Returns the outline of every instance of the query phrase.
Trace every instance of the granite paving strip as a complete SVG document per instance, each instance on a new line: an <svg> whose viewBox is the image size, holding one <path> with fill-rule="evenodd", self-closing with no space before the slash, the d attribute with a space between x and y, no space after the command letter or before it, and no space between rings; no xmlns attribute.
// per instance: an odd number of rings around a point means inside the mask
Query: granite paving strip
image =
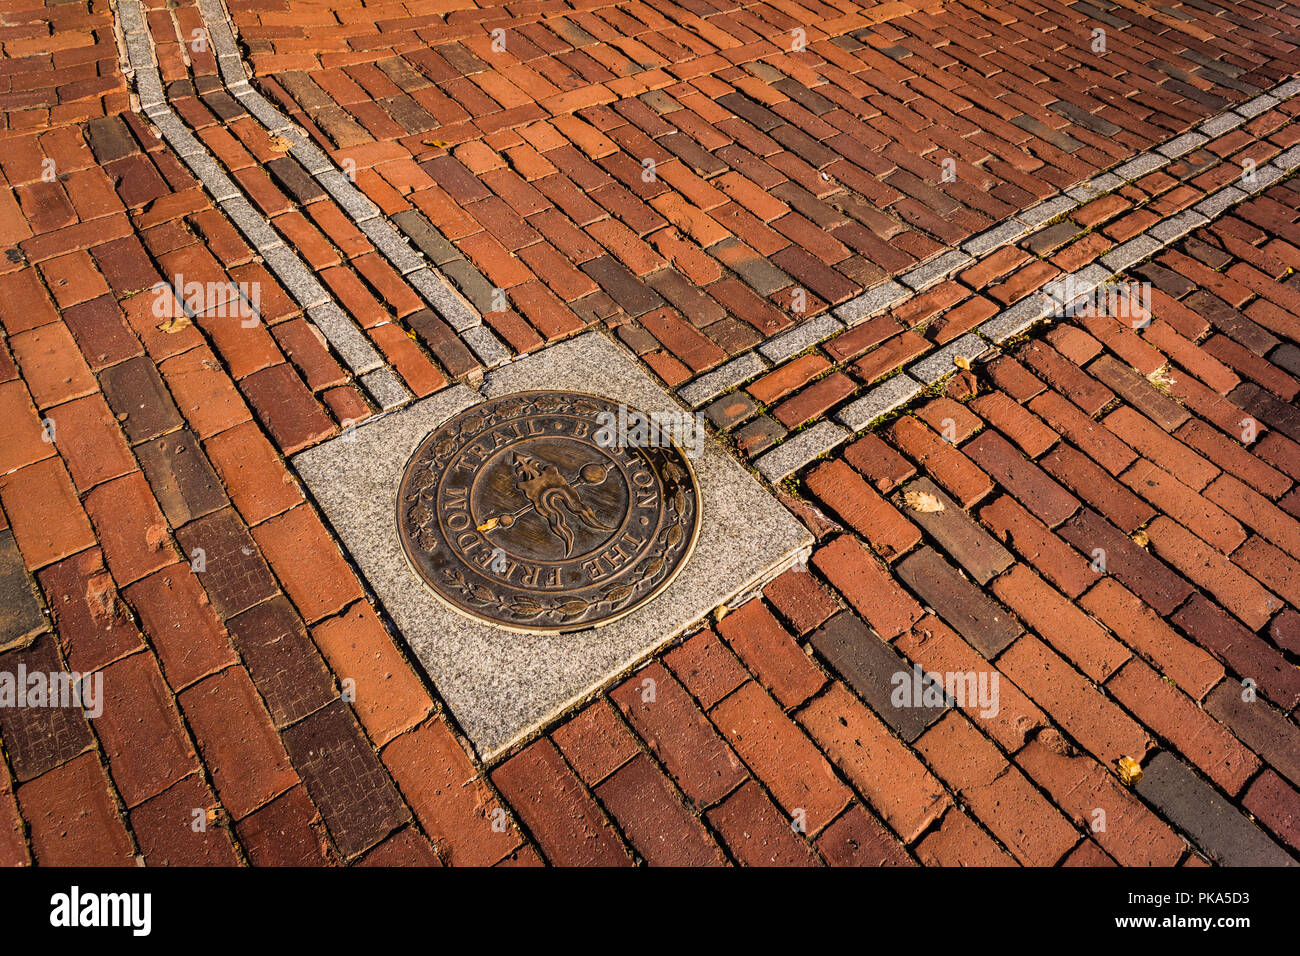
<svg viewBox="0 0 1300 956"><path fill-rule="evenodd" d="M219 169L208 151L198 144L176 116L159 102L154 114L170 118L158 128L170 145L174 139L186 151L178 153L256 250L294 298L314 318L321 316L325 322L316 326L358 378L383 366L383 359L354 323L346 320L344 311L330 299L307 267ZM137 77L159 78L151 38L146 29L138 0L123 0L117 7L130 63ZM404 383L395 380L386 384L383 400L372 393L381 407L400 393L402 403L412 398Z"/></svg>
<svg viewBox="0 0 1300 956"><path fill-rule="evenodd" d="M961 249L953 249L894 281L885 282L834 308L833 314L850 328L889 308L896 308L958 269L991 256L1024 236L1027 232L1156 170L1205 142L1220 125L1212 118L1201 124L1202 131L1181 134L1063 194L1020 213L965 242ZM1201 224L1248 197L1246 192L1230 185L1191 209L1169 214L1074 277L1069 300L1056 307L1064 307L1085 296L1117 274L1164 249ZM1039 321L1054 315L1053 303L1035 294L1001 311L976 328L973 333L996 345L1023 334ZM780 337L757 347L764 356L776 362L839 335L842 329L833 324L813 319ZM1290 155L1300 151L1297 146L1265 166L1254 193L1262 189L1300 163ZM952 368L950 350L940 350L934 362L918 363L924 370L923 383L931 384ZM681 391L697 407L721 393L706 386L694 389L695 381ZM1276 86L1274 99L1279 102L1297 94L1300 80L1290 80ZM732 359L727 388L744 384L738 359ZM848 415L851 420L868 421L877 416ZM975 343L969 336L961 348L972 351ZM750 366L753 378L762 372L766 366ZM722 381L704 376L700 381Z"/></svg>
<svg viewBox="0 0 1300 956"><path fill-rule="evenodd" d="M407 237L381 218L378 208L273 105L251 88L234 40L230 20L221 0L200 0L199 7L207 32L219 54L222 79L229 91L270 134L282 135L291 141L290 154L303 163L307 172L328 191L342 209L409 284L463 339L488 368L509 360L510 352L490 329L482 329L469 336L463 334L483 323L476 310L437 269L429 267ZM252 211L249 206L240 229L248 223L267 244L274 244L274 233L264 220L257 224L251 223ZM142 29L136 42L137 53L144 55L140 40L150 44L149 62L152 62L152 38ZM387 387L386 400L393 400L392 382ZM296 277L298 273L289 266L288 271Z"/></svg>
<svg viewBox="0 0 1300 956"><path fill-rule="evenodd" d="M1084 187L1074 187L1067 197L1057 197L1065 202L1049 200L1019 215L1030 225L1043 221L1068 210L1070 200L1081 201L1093 195ZM1126 175L1135 177L1148 170L1156 168L1165 161L1162 157L1148 152L1126 162L1121 168L1125 169ZM975 238L977 250L987 244L990 249L999 241L1001 236L1010 235L1016 228L1009 221L990 228ZM1122 185L1123 180L1111 173L1098 176L1095 180L1109 190L1112 180L1115 185ZM768 66L753 66L751 72L771 79L783 75ZM760 124L765 128L778 121L774 115L764 110ZM468 57L465 61L474 70L484 69L483 62L473 57ZM218 3L205 0L206 6L220 13L222 21L228 19ZM1256 88L1244 84L1238 84L1235 88L1240 91L1252 91ZM928 279L926 273L917 272L916 280ZM940 253L938 258L942 259L955 250ZM744 97L737 97L726 100L730 103L734 98L738 105ZM846 309L842 318L853 313ZM223 72L227 61L222 59Z"/></svg>

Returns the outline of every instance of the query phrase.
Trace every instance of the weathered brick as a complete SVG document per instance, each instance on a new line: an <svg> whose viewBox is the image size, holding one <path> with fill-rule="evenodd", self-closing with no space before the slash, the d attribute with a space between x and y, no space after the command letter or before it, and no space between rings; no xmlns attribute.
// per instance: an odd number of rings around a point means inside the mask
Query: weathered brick
<svg viewBox="0 0 1300 956"><path fill-rule="evenodd" d="M1294 860L1252 822L1172 755L1162 751L1154 757L1136 787L1139 793L1188 834L1211 859L1223 865L1284 866L1295 865Z"/></svg>
<svg viewBox="0 0 1300 956"><path fill-rule="evenodd" d="M906 517L882 498L843 461L835 460L819 466L806 476L805 481L812 493L870 543L873 549L887 561L893 560L919 542L922 533Z"/></svg>
<svg viewBox="0 0 1300 956"><path fill-rule="evenodd" d="M254 527L253 536L304 619L311 622L338 611L362 596L361 588L338 548L312 510L306 506L300 506Z"/></svg>
<svg viewBox="0 0 1300 956"><path fill-rule="evenodd" d="M1209 655L1183 638L1149 607L1112 578L1103 578L1081 598L1079 605L1110 628L1118 637L1135 650L1154 661L1161 670L1196 700L1200 700L1223 676L1223 667Z"/></svg>
<svg viewBox="0 0 1300 956"><path fill-rule="evenodd" d="M1082 746L1109 767L1124 756L1141 762L1152 743L1146 730L1105 697L1044 644L1027 634L1009 648L998 662L999 668L1043 708Z"/></svg>
<svg viewBox="0 0 1300 956"><path fill-rule="evenodd" d="M985 596L983 592L956 571L933 550L926 546L898 565L897 574L942 618L986 657L994 657L1023 632L1013 617Z"/></svg>
<svg viewBox="0 0 1300 956"><path fill-rule="evenodd" d="M931 724L941 717L947 705L941 702L932 706L926 699L918 700L910 692L913 686L913 667L894 648L882 641L850 612L844 612L830 619L810 637L810 643L872 709L906 741L911 743ZM909 695L901 701L895 697L900 684L909 690Z"/></svg>
<svg viewBox="0 0 1300 956"><path fill-rule="evenodd" d="M911 482L894 497L895 501L936 540L940 547L959 563L976 582L982 585L1004 570L1013 562L1012 556L985 531L957 504L927 478L921 477ZM938 502L941 510L931 511L924 507L911 507L907 505L908 496L925 496Z"/></svg>
<svg viewBox="0 0 1300 956"><path fill-rule="evenodd" d="M237 821L297 783L297 777L290 765L283 746L252 683L242 669L231 667L194 685L178 695L181 708L197 740L201 755L223 803Z"/></svg>
<svg viewBox="0 0 1300 956"><path fill-rule="evenodd" d="M96 487L85 499L86 508L95 526L110 570L119 586L124 587L174 562L176 553L167 530L167 524L142 473L137 472Z"/></svg>
<svg viewBox="0 0 1300 956"><path fill-rule="evenodd" d="M816 833L846 805L851 794L837 778L831 766L803 732L783 713L772 698L753 681L744 685L713 709L711 716L724 736L770 790L786 812L793 815L802 810L807 833Z"/></svg>
<svg viewBox="0 0 1300 956"><path fill-rule="evenodd" d="M283 597L278 595L230 619L227 625L234 644L266 703L277 726L290 724L316 711L338 697L338 691L317 649L308 637L302 621Z"/></svg>
<svg viewBox="0 0 1300 956"><path fill-rule="evenodd" d="M434 706L429 694L403 657L370 605L365 602L357 602L340 615L317 623L311 628L312 637L340 681L350 681L353 708L367 733L377 746L383 745L421 720Z"/></svg>
<svg viewBox="0 0 1300 956"><path fill-rule="evenodd" d="M1118 701L1141 718L1145 725L1165 739L1228 793L1236 795L1248 779L1258 771L1261 762L1245 746L1176 688L1164 681L1145 663L1135 660L1129 662L1105 684Z"/></svg>
<svg viewBox="0 0 1300 956"><path fill-rule="evenodd" d="M108 781L96 755L87 753L18 788L17 797L24 819L28 822L33 856L39 865L73 867L96 866L132 866L135 862L131 842L111 794Z"/></svg>
<svg viewBox="0 0 1300 956"><path fill-rule="evenodd" d="M632 861L603 813L547 739L535 743L508 760L492 773L492 780L501 790L551 861L560 866L587 865L630 865Z"/></svg>
<svg viewBox="0 0 1300 956"><path fill-rule="evenodd" d="M132 807L154 797L198 768L198 761L189 738L180 722L170 690L164 682L155 658L149 653L137 653L114 663L103 670L104 697L101 714L95 718L95 729L108 760L110 772L125 804Z"/></svg>
<svg viewBox="0 0 1300 956"><path fill-rule="evenodd" d="M301 785L296 786L237 823L235 829L251 863L260 866L328 866L337 860L337 855L330 844L318 812Z"/></svg>
<svg viewBox="0 0 1300 956"><path fill-rule="evenodd" d="M232 509L223 509L193 522L175 532L184 552L199 573L204 588L218 614L225 618L231 617L277 593L276 585L251 536Z"/></svg>
<svg viewBox="0 0 1300 956"><path fill-rule="evenodd" d="M965 718L955 713L949 713L916 742L917 750L975 814L1026 865L1050 865L1059 861L1078 839L1074 828L987 739L981 736Z"/></svg>
<svg viewBox="0 0 1300 956"><path fill-rule="evenodd" d="M553 731L552 738L570 764L588 785L595 786L639 752L637 742L622 723L606 700L598 699Z"/></svg>
<svg viewBox="0 0 1300 956"><path fill-rule="evenodd" d="M722 643L712 631L703 630L664 656L664 661L707 710L750 677L728 647Z"/></svg>
<svg viewBox="0 0 1300 956"><path fill-rule="evenodd" d="M1090 509L1083 509L1060 529L1060 534L1093 562L1103 561L1107 574L1112 575L1162 615L1168 615L1186 599L1193 589L1184 580Z"/></svg>
<svg viewBox="0 0 1300 956"><path fill-rule="evenodd" d="M649 865L684 866L706 866L723 864L723 856L699 821L690 814L666 779L646 756L638 755L618 770L596 789L597 795L619 823L633 848Z"/></svg>
<svg viewBox="0 0 1300 956"><path fill-rule="evenodd" d="M747 665L786 708L798 706L819 690L825 683L825 677L760 601L752 600L718 622L717 630Z"/></svg>
<svg viewBox="0 0 1300 956"><path fill-rule="evenodd" d="M612 690L610 696L656 756L661 760L689 799L702 806L713 805L747 776L740 760L669 672L659 664L652 663Z"/></svg>
<svg viewBox="0 0 1300 956"><path fill-rule="evenodd" d="M912 843L952 802L940 783L912 752L891 735L887 727L865 707L842 685L837 683L800 713L799 720L822 749L854 784L884 821L907 843Z"/></svg>
<svg viewBox="0 0 1300 956"><path fill-rule="evenodd" d="M33 779L66 762L93 746L93 740L84 710L71 699L65 707L61 691L55 706L30 705L36 701L15 700L13 705L0 707L0 728L16 779L21 782ZM20 669L31 675L42 675L48 682L66 671L58 657L53 636L43 635L27 648L0 655L0 671L11 677L16 695L27 692L27 688L17 684ZM83 699L87 708L95 702Z"/></svg>
<svg viewBox="0 0 1300 956"><path fill-rule="evenodd" d="M1009 443L993 432L985 431L962 447L962 451L971 458L1033 514L1049 527L1055 527L1068 518L1079 507L1077 499L1036 465L1027 459Z"/></svg>
<svg viewBox="0 0 1300 956"><path fill-rule="evenodd" d="M792 826L791 822L754 781L750 780L705 815L709 823L721 836L727 848L739 863L754 866L816 866L818 862L815 855Z"/></svg>
<svg viewBox="0 0 1300 956"><path fill-rule="evenodd" d="M912 866L913 862L893 836L862 805L854 804L818 836L815 846L831 866Z"/></svg>
<svg viewBox="0 0 1300 956"><path fill-rule="evenodd" d="M196 438L185 429L136 446L136 452L151 489L171 527L178 527L228 504L228 500L219 480Z"/></svg>
<svg viewBox="0 0 1300 956"><path fill-rule="evenodd" d="M921 607L878 566L873 556L849 535L843 535L813 553L813 563L884 640L891 640L914 624L923 614Z"/></svg>
<svg viewBox="0 0 1300 956"><path fill-rule="evenodd" d="M1017 613L1024 622L1092 679L1099 682L1106 681L1131 655L1127 648L1112 638L1094 621L1024 565L1018 565L995 582L992 589L1001 601Z"/></svg>
<svg viewBox="0 0 1300 956"><path fill-rule="evenodd" d="M1055 730L1048 730L1029 742L1015 757L1017 763L1076 823L1090 830L1094 839L1123 866L1173 866L1183 854L1185 845L1170 827L1096 762L1075 750ZM1096 828L1104 820L1104 828Z"/></svg>
<svg viewBox="0 0 1300 956"><path fill-rule="evenodd" d="M337 701L283 731L284 744L313 801L319 808L335 844L346 858L363 852L410 818L410 812L347 706Z"/></svg>

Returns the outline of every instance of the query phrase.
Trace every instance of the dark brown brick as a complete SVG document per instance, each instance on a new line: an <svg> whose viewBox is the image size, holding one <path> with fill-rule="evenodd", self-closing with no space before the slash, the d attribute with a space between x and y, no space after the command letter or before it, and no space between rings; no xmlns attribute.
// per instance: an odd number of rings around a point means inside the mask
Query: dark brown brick
<svg viewBox="0 0 1300 956"><path fill-rule="evenodd" d="M233 509L223 509L193 522L176 532L176 536L191 564L196 560L196 552L201 552L203 564L198 576L214 607L223 618L230 618L276 593L276 585L251 536Z"/></svg>
<svg viewBox="0 0 1300 956"><path fill-rule="evenodd" d="M132 444L143 442L174 430L184 423L170 394L159 375L152 359L142 356L105 369L100 376L104 394Z"/></svg>
<svg viewBox="0 0 1300 956"><path fill-rule="evenodd" d="M20 782L32 779L82 753L93 745L90 727L82 708L77 706L19 706L16 701L0 707L0 728L16 779ZM53 636L46 635L39 638L27 649L0 655L0 672L16 694L25 694L29 688L19 682L19 674L42 675L42 687L49 686L49 676L67 672L57 654Z"/></svg>
<svg viewBox="0 0 1300 956"><path fill-rule="evenodd" d="M337 687L317 648L308 637L302 620L282 594L276 596L230 619L227 625L235 645L267 705L277 726L285 727L318 710L339 696Z"/></svg>
<svg viewBox="0 0 1300 956"><path fill-rule="evenodd" d="M372 846L397 827L410 820L410 812L346 704L336 702L284 731L284 743L314 802L319 808L336 846L345 857L355 856Z"/></svg>
<svg viewBox="0 0 1300 956"><path fill-rule="evenodd" d="M218 478L196 438L187 430L180 430L137 446L136 453L151 488L171 526L178 527L228 504L228 500Z"/></svg>

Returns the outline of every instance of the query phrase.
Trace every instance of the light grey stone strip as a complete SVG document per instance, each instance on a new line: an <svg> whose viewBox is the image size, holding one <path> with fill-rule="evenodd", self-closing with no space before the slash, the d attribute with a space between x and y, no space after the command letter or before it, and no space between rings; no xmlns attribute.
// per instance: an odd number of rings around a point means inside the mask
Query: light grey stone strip
<svg viewBox="0 0 1300 956"><path fill-rule="evenodd" d="M270 247L262 252L263 262L276 276L288 292L303 309L308 310L331 301L329 294L310 269L284 243Z"/></svg>
<svg viewBox="0 0 1300 956"><path fill-rule="evenodd" d="M263 253L271 247L283 244L280 237L246 199L239 195L222 203L222 208L258 253Z"/></svg>
<svg viewBox="0 0 1300 956"><path fill-rule="evenodd" d="M804 466L819 456L828 452L849 438L850 434L847 430L829 421L822 421L786 440L775 448L756 459L755 465L763 476L775 484Z"/></svg>
<svg viewBox="0 0 1300 956"><path fill-rule="evenodd" d="M361 376L362 383L378 407L385 412L406 404L413 398L412 393L391 368L384 366Z"/></svg>
<svg viewBox="0 0 1300 956"><path fill-rule="evenodd" d="M1112 272L1120 272L1143 260L1163 248L1164 244L1151 236L1143 233L1113 249L1101 257L1100 262Z"/></svg>
<svg viewBox="0 0 1300 956"><path fill-rule="evenodd" d="M1017 214L1017 218L1031 227L1038 227L1076 208L1079 203L1066 195L1056 197L1040 203L1022 212Z"/></svg>
<svg viewBox="0 0 1300 956"><path fill-rule="evenodd" d="M360 227L368 220L376 218L381 214L377 206L352 185L351 181L339 170L332 168L325 172L318 174L314 177L356 224Z"/></svg>
<svg viewBox="0 0 1300 956"><path fill-rule="evenodd" d="M1015 217L1011 217L998 225L985 230L962 244L962 251L975 258L979 258L1016 241L1030 231L1032 227Z"/></svg>
<svg viewBox="0 0 1300 956"><path fill-rule="evenodd" d="M845 326L828 311L769 340L758 347L759 352L772 363L779 363L811 346L816 344L843 330Z"/></svg>
<svg viewBox="0 0 1300 956"><path fill-rule="evenodd" d="M1055 307L1051 299L1039 292L1035 292L978 326L975 331L982 336L999 345L1023 333L1039 321L1053 314Z"/></svg>
<svg viewBox="0 0 1300 956"><path fill-rule="evenodd" d="M932 385L958 370L957 359L964 359L971 364L991 349L989 344L977 335L972 333L967 333L928 355L908 368L908 374L926 385Z"/></svg>
<svg viewBox="0 0 1300 956"><path fill-rule="evenodd" d="M1226 186L1194 206L1195 211L1211 219L1216 218L1229 208L1247 197L1246 193L1234 186Z"/></svg>
<svg viewBox="0 0 1300 956"><path fill-rule="evenodd" d="M898 277L903 284L917 293L921 292L950 276L973 261L972 257L958 249L950 249L935 258L904 273Z"/></svg>
<svg viewBox="0 0 1300 956"><path fill-rule="evenodd" d="M495 368L511 361L512 357L510 351L487 325L480 324L466 329L460 333L461 339L475 354L487 369Z"/></svg>
<svg viewBox="0 0 1300 956"><path fill-rule="evenodd" d="M239 102L270 132L285 135L293 142L289 152L356 224L376 248L435 312L447 322L477 354L483 351L495 357L510 352L493 331L483 325L481 315L437 269L431 266L403 233L386 219L379 208L367 197L276 106L247 84L248 76L234 40L233 23L222 0L199 0L199 10L217 52L223 80L231 88ZM471 329L476 329L473 344L464 335Z"/></svg>
<svg viewBox="0 0 1300 956"><path fill-rule="evenodd" d="M1251 119L1278 105L1281 101L1269 93L1262 93L1252 99L1233 108L1235 112L1244 117Z"/></svg>
<svg viewBox="0 0 1300 956"><path fill-rule="evenodd" d="M1273 159L1273 164L1287 173L1288 173L1300 167L1300 145L1292 147Z"/></svg>
<svg viewBox="0 0 1300 956"><path fill-rule="evenodd" d="M308 310L309 317L355 374L364 374L382 366L384 360L365 336L338 305L333 302L325 302Z"/></svg>
<svg viewBox="0 0 1300 956"><path fill-rule="evenodd" d="M1209 137L1201 133L1192 131L1181 135L1158 147L1157 151L1171 160L1178 158L1190 152L1209 141Z"/></svg>
<svg viewBox="0 0 1300 956"><path fill-rule="evenodd" d="M383 365L380 354L330 298L327 292L301 260L287 246L191 131L164 102L160 110L153 110L150 117L167 143L202 183L221 209L262 258L263 262L304 310L355 377ZM119 0L116 9L137 90L147 77L161 83L152 42L144 24L143 12L138 0Z"/></svg>
<svg viewBox="0 0 1300 956"><path fill-rule="evenodd" d="M1192 209L1187 209L1179 213L1161 221L1147 230L1147 234L1163 245L1167 245L1186 235L1194 229L1209 222L1206 217Z"/></svg>
<svg viewBox="0 0 1300 956"><path fill-rule="evenodd" d="M874 287L830 310L848 329L903 302L938 281L949 264L960 262L952 271L989 254L1051 220L1162 167L1208 142L1216 129L1228 130L1241 124L1242 118L1229 110L1202 123L1199 129L1183 133L1057 196L1044 201L975 236L928 263ZM997 346L1023 333L1042 319L1067 314L1070 306L1125 269L1154 254L1203 224L1242 197L1223 190L1196 206L1161 221L1091 265L1052 284L1053 293L1037 292L988 319L972 332ZM695 408L761 372L764 366L742 366L743 355L686 386L678 394ZM757 348L777 363L828 337L813 331L801 338L796 328ZM905 387L896 376L844 408L836 417L855 430L879 415L872 394L885 387ZM1300 146L1295 146L1256 171L1262 189L1300 165ZM1300 93L1299 76L1270 91L1267 108ZM930 355L913 366L929 369ZM947 373L951 357L937 359ZM805 343L787 352L786 344Z"/></svg>
<svg viewBox="0 0 1300 956"><path fill-rule="evenodd" d="M1051 301L1053 313L1058 316L1067 314L1070 307L1091 294L1103 283L1109 280L1114 273L1099 263L1093 263L1073 273L1068 274L1046 285L1041 291Z"/></svg>
<svg viewBox="0 0 1300 956"><path fill-rule="evenodd" d="M273 135L283 135L294 128L288 119L263 96L251 87L246 87L235 93L237 101Z"/></svg>
<svg viewBox="0 0 1300 956"><path fill-rule="evenodd" d="M1200 132L1211 138L1219 136L1245 123L1246 119L1233 111L1229 110L1203 121L1198 128Z"/></svg>
<svg viewBox="0 0 1300 956"><path fill-rule="evenodd" d="M768 365L756 351L748 351L696 379L684 387L677 393L679 398L693 408L697 408L727 391L767 371Z"/></svg>
<svg viewBox="0 0 1300 956"><path fill-rule="evenodd" d="M1079 204L1089 202L1117 188L1123 184L1122 180L1111 171L1100 175L1067 191L1065 195Z"/></svg>
<svg viewBox="0 0 1300 956"><path fill-rule="evenodd" d="M922 385L903 371L874 386L863 395L835 413L834 418L854 432L864 429L872 422L909 401L922 391Z"/></svg>
<svg viewBox="0 0 1300 956"><path fill-rule="evenodd" d="M447 280L441 273L428 268L423 267L406 276L406 281L421 294L425 301L431 304L434 308L458 334L483 324L481 316Z"/></svg>
<svg viewBox="0 0 1300 956"><path fill-rule="evenodd" d="M1271 162L1255 169L1253 176L1248 182L1244 176L1240 182L1244 191L1251 195L1257 194L1277 182L1285 175L1282 169Z"/></svg>
<svg viewBox="0 0 1300 956"><path fill-rule="evenodd" d="M404 276L425 267L424 259L406 242L388 222L380 218L373 218L360 223L360 228L378 251Z"/></svg>
<svg viewBox="0 0 1300 956"><path fill-rule="evenodd" d="M910 296L912 291L895 280L889 280L867 290L833 310L834 315L850 327L855 326L867 318L882 312Z"/></svg>
<svg viewBox="0 0 1300 956"><path fill-rule="evenodd" d="M1148 151L1139 154L1134 158L1118 167L1112 172L1125 182L1130 182L1161 168L1169 162L1169 158L1156 151Z"/></svg>

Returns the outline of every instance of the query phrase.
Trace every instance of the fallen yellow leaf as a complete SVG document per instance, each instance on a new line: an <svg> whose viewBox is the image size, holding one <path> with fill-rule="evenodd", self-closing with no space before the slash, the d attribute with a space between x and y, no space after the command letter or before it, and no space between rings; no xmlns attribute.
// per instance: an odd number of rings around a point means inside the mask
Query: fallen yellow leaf
<svg viewBox="0 0 1300 956"><path fill-rule="evenodd" d="M170 319L157 326L157 329L167 334L173 334L193 325L191 321L187 316L178 316Z"/></svg>
<svg viewBox="0 0 1300 956"><path fill-rule="evenodd" d="M1133 786L1143 778L1144 774L1142 769L1139 763L1131 758L1127 757L1122 757L1117 762L1119 775L1122 783L1128 786Z"/></svg>
<svg viewBox="0 0 1300 956"><path fill-rule="evenodd" d="M934 495L927 492L909 491L904 494L904 500L907 507L914 511L922 513L939 513L945 511L945 504Z"/></svg>

